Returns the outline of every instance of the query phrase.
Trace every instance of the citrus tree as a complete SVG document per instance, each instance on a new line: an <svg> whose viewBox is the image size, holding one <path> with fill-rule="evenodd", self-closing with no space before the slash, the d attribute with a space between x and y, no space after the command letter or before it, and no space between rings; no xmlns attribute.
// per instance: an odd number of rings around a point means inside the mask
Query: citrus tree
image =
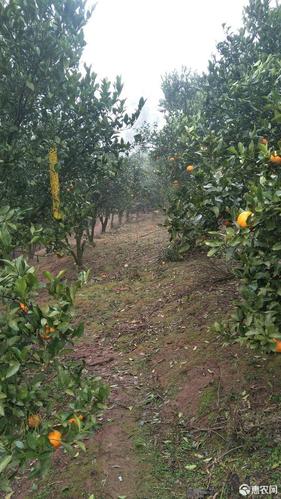
<svg viewBox="0 0 281 499"><path fill-rule="evenodd" d="M44 216L48 194L46 187L48 180L48 140L53 141L54 135L49 136L50 129L46 125L57 108L64 99L66 93L69 89L69 81L73 72L77 69L84 45L83 28L91 13L85 9L85 2L81 0L73 0L67 1L55 0L48 2L44 0L16 1L2 1L0 7L0 58L1 74L0 97L1 112L0 125L0 168L1 196L3 204L8 204L13 207L28 208L24 215L28 226L30 221L37 222Z"/></svg>
<svg viewBox="0 0 281 499"><path fill-rule="evenodd" d="M123 86L119 76L113 84L106 79L98 82L97 75L87 65L80 73L79 64L84 44L83 28L92 13L86 9L84 0L59 1L55 0L47 5L45 1L11 1L3 2L0 8L1 21L0 32L0 63L3 77L0 88L0 100L2 111L0 123L0 182L4 203L14 208L26 208L22 214L26 226L40 224L46 233L45 244L59 253L63 250L72 255L78 268L82 268L84 251L88 233L92 235L101 186L110 175L112 162L107 159L114 156L114 164L118 166L118 157L130 147L121 136L123 129L132 127L139 115L144 103L142 98L134 114L127 115L125 100L121 95ZM56 217L53 216L51 191L49 187L49 152L54 150L53 174L57 186ZM74 235L75 247L69 242Z"/></svg>
<svg viewBox="0 0 281 499"><path fill-rule="evenodd" d="M243 26L236 34L226 27L225 39L217 47L217 53L209 63L208 71L193 81L186 72L166 76L163 83L166 122L164 127L152 140L152 155L159 162L162 175L170 175L170 201L167 211L167 223L172 245L178 257L183 257L190 248L207 243L210 248L209 255L224 254L233 262L236 275L241 279L241 301L231 322L231 330L239 340L269 351L279 348L280 317L279 312L279 261L280 241L279 228L280 167L281 163L280 142L281 133L280 78L280 32L277 27L281 18L281 6L270 6L269 0L251 0L244 12Z"/></svg>
<svg viewBox="0 0 281 499"><path fill-rule="evenodd" d="M227 330L242 343L261 348L266 351L281 351L281 340L280 329L281 325L280 302L281 289L280 284L280 253L281 249L279 229L281 202L281 155L280 143L276 147L273 143L267 145L259 143L256 148L256 158L260 166L260 172L255 181L251 181L248 190L243 199L242 209L236 211L236 219L220 232L212 233L212 240L207 242L210 247L209 256L223 253L229 261L235 261L234 273L241 281L240 293L241 298L227 326ZM225 330L226 324L216 324L215 327L219 330Z"/></svg>
<svg viewBox="0 0 281 499"><path fill-rule="evenodd" d="M279 112L278 107L280 64L279 56L280 40L277 24L280 19L280 7L271 9L267 0L255 0L249 2L244 14L244 24L237 34L226 28L226 39L217 46L219 56L215 55L209 63L208 73L200 76L192 75L186 71L165 76L162 86L165 98L162 104L165 111L166 123L163 129L153 137L153 157L161 158L161 167L163 175L169 175L171 183L171 202L168 210L167 224L172 243L183 254L196 244L200 244L210 229L215 230L223 220L228 221L248 190L248 183L260 170L260 163L254 160L254 148L259 139L270 137L277 145L280 135L280 124L274 119ZM247 165L238 158L246 152L249 160ZM267 42L270 33L275 33Z"/></svg>
<svg viewBox="0 0 281 499"><path fill-rule="evenodd" d="M78 281L70 286L65 282L63 270L56 277L45 271L45 282L39 281L34 267L30 266L22 256L13 260L5 259L0 270L0 299L1 303L0 322L0 426L1 441L0 448L1 491L10 491L10 482L20 469L32 462L31 477L46 473L50 465L53 451L61 447L72 453L78 448L85 449L82 439L97 426L96 414L101 410L108 393L108 388L97 378L88 374L83 362L76 361L73 355L73 342L83 334L83 324L73 324L72 310L76 292L86 280L87 274L80 274ZM0 249L3 254L7 252L7 236L9 230L6 225L5 233L0 233ZM9 227L13 230L17 228L17 220L15 214L11 211Z"/></svg>

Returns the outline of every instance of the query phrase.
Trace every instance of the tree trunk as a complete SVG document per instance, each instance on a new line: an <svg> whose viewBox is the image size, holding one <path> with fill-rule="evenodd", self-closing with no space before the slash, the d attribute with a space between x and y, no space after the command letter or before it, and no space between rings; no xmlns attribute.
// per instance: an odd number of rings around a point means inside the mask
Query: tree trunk
<svg viewBox="0 0 281 499"><path fill-rule="evenodd" d="M30 243L32 244L29 244L28 249L28 259L33 259L35 253L35 249L36 249L34 244Z"/></svg>
<svg viewBox="0 0 281 499"><path fill-rule="evenodd" d="M86 241L87 240L83 240L83 230L79 229L75 234L75 236L76 246L75 251L71 251L71 253L74 259L79 271L84 269L83 268L83 258Z"/></svg>
<svg viewBox="0 0 281 499"><path fill-rule="evenodd" d="M105 233L106 231L107 226L109 217L107 214L105 217L101 216L100 219L102 227L102 229L101 233Z"/></svg>
<svg viewBox="0 0 281 499"><path fill-rule="evenodd" d="M96 222L96 217L92 217L90 222L87 227L87 236L90 243L93 244L94 237L94 233Z"/></svg>
<svg viewBox="0 0 281 499"><path fill-rule="evenodd" d="M130 211L128 210L126 210L126 222L129 223L130 219Z"/></svg>
<svg viewBox="0 0 281 499"><path fill-rule="evenodd" d="M122 224L123 212L123 211L119 212L118 213L118 222L120 226Z"/></svg>
<svg viewBox="0 0 281 499"><path fill-rule="evenodd" d="M110 228L113 229L114 227L114 213L112 213L111 217Z"/></svg>

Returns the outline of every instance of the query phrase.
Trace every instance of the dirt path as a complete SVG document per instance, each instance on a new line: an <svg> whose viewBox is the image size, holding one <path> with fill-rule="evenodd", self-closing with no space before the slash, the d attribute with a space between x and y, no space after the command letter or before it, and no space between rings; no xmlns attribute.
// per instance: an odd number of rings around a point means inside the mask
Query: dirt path
<svg viewBox="0 0 281 499"><path fill-rule="evenodd" d="M280 367L280 357L274 355L266 358L227 343L225 338L209 328L216 320L221 320L229 313L233 298L236 294L236 285L221 262L213 262L202 253L192 254L185 262L166 262L163 258L163 251L167 244L166 230L159 226L160 219L149 215L138 223L128 224L99 238L96 248L87 250L86 263L92 268L92 282L78 295L78 313L85 322L86 336L76 348L76 355L85 359L89 372L100 375L111 386L111 395L98 432L87 443L87 454L81 454L71 462L58 450L55 460L55 470L47 481L40 482L38 491L32 494L25 492L14 497L58 498L133 499L165 499L193 497L239 498L238 489L239 483L263 484L278 484L281 461L281 445L277 442L280 422L276 417L279 400L278 371ZM280 452L270 462L271 446L280 448ZM65 258L62 267L69 263Z"/></svg>

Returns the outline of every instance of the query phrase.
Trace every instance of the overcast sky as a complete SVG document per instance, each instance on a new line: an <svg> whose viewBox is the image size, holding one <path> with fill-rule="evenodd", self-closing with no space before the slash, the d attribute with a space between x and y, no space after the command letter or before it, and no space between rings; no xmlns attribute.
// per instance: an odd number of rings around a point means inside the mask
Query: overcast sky
<svg viewBox="0 0 281 499"><path fill-rule="evenodd" d="M247 0L98 0L94 13L85 30L87 45L84 52L84 61L91 65L100 78L105 77L112 79L119 73L122 77L124 84L124 96L128 98L129 109L136 104L141 96L147 99L142 119L154 121L159 117L158 104L161 97L161 76L174 69L179 69L184 65L198 71L206 69L209 57L215 50L216 43L223 38L222 24L226 23L234 28L241 27L243 5L248 4Z"/></svg>

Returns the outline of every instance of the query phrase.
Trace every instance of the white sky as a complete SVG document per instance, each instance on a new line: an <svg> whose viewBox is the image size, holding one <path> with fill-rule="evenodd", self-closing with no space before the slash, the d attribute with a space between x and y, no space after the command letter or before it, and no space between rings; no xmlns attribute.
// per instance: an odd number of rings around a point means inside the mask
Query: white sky
<svg viewBox="0 0 281 499"><path fill-rule="evenodd" d="M85 30L87 45L84 52L83 60L91 65L100 78L107 77L112 80L117 74L121 74L124 85L124 97L128 97L128 108L132 109L138 101L141 96L147 99L147 103L142 113L142 119L153 121L159 119L158 104L161 97L161 75L174 69L179 69L184 65L198 71L206 69L209 57L215 50L215 43L223 39L222 22L231 25L234 29L240 27L242 19L242 8L247 4L247 0L98 0L96 8Z"/></svg>

